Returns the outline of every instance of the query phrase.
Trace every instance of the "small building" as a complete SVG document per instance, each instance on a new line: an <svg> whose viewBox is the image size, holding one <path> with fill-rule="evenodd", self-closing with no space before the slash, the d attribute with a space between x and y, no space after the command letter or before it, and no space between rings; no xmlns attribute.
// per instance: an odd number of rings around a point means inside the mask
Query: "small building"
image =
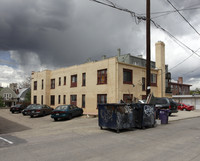
<svg viewBox="0 0 200 161"><path fill-rule="evenodd" d="M7 87L2 89L1 88L0 95L3 99L5 106L10 107L14 105L18 102L17 95L11 88Z"/></svg>
<svg viewBox="0 0 200 161"><path fill-rule="evenodd" d="M183 78L181 77L179 77L177 82L169 82L169 87L171 87L172 96L173 95L189 95L190 93L190 88L192 85L187 84L183 84Z"/></svg>
<svg viewBox="0 0 200 161"><path fill-rule="evenodd" d="M121 55L120 50L117 56L109 58L103 57L103 59L99 61L91 61L84 64L76 65L64 68L53 70L46 70L39 72L32 72L31 93L31 103L46 104L54 108L59 105L66 104L74 104L78 106L83 108L85 114L97 114L97 107L98 103L117 103L121 100L125 101L130 98L133 100L146 98L146 60L140 57L136 57L129 54ZM151 62L152 66L151 71L151 91L156 97L160 97L171 96L170 93L166 93L169 80L165 73L168 73L168 67L165 63L165 44L160 41L156 43L156 62Z"/></svg>

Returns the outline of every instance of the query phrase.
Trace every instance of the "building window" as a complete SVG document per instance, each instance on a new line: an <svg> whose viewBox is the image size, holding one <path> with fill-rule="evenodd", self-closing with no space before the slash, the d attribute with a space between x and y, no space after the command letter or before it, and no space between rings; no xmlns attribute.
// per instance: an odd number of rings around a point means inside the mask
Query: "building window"
<svg viewBox="0 0 200 161"><path fill-rule="evenodd" d="M126 103L131 103L133 98L133 94L123 94L123 101Z"/></svg>
<svg viewBox="0 0 200 161"><path fill-rule="evenodd" d="M146 78L142 77L142 91L145 91L145 79Z"/></svg>
<svg viewBox="0 0 200 161"><path fill-rule="evenodd" d="M60 101L61 97L62 96L58 95L58 104L60 104Z"/></svg>
<svg viewBox="0 0 200 161"><path fill-rule="evenodd" d="M123 69L123 83L126 84L133 84L132 79L132 70L127 69Z"/></svg>
<svg viewBox="0 0 200 161"><path fill-rule="evenodd" d="M151 74L151 86L157 86L157 74Z"/></svg>
<svg viewBox="0 0 200 161"><path fill-rule="evenodd" d="M37 104L37 96L33 96L35 97L32 99L34 99L33 103L36 104Z"/></svg>
<svg viewBox="0 0 200 161"><path fill-rule="evenodd" d="M71 78L71 87L77 87L77 75L72 75Z"/></svg>
<svg viewBox="0 0 200 161"><path fill-rule="evenodd" d="M97 73L97 84L107 84L107 69L102 69L104 70L98 70Z"/></svg>
<svg viewBox="0 0 200 161"><path fill-rule="evenodd" d="M37 81L34 81L34 90L37 90Z"/></svg>
<svg viewBox="0 0 200 161"><path fill-rule="evenodd" d="M75 105L77 105L77 95L71 95L70 98L70 104Z"/></svg>
<svg viewBox="0 0 200 161"><path fill-rule="evenodd" d="M55 89L55 79L51 79L51 89Z"/></svg>
<svg viewBox="0 0 200 161"><path fill-rule="evenodd" d="M66 76L64 76L64 85L66 85Z"/></svg>
<svg viewBox="0 0 200 161"><path fill-rule="evenodd" d="M61 77L59 77L59 86L61 86Z"/></svg>
<svg viewBox="0 0 200 161"><path fill-rule="evenodd" d="M86 86L86 73L82 73L82 86Z"/></svg>
<svg viewBox="0 0 200 161"><path fill-rule="evenodd" d="M41 95L41 103L43 106L43 95Z"/></svg>
<svg viewBox="0 0 200 161"><path fill-rule="evenodd" d="M55 105L55 95L51 95L50 103L51 105Z"/></svg>
<svg viewBox="0 0 200 161"><path fill-rule="evenodd" d="M82 95L82 108L85 108L85 95L86 94Z"/></svg>
<svg viewBox="0 0 200 161"><path fill-rule="evenodd" d="M107 103L107 94L98 94L97 97L97 104Z"/></svg>
<svg viewBox="0 0 200 161"><path fill-rule="evenodd" d="M42 84L41 89L45 88L44 87L44 80L42 78Z"/></svg>
<svg viewBox="0 0 200 161"><path fill-rule="evenodd" d="M66 95L64 95L63 98L63 104L66 104Z"/></svg>

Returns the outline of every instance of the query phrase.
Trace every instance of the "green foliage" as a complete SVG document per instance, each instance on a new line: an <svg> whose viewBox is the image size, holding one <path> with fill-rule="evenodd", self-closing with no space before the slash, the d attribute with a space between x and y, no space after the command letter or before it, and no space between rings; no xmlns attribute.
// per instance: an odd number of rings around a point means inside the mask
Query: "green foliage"
<svg viewBox="0 0 200 161"><path fill-rule="evenodd" d="M31 103L31 90L29 90L26 94L25 99L26 104L27 103Z"/></svg>
<svg viewBox="0 0 200 161"><path fill-rule="evenodd" d="M196 93L196 95L199 94L200 94L200 88L196 88L195 90L191 91L190 92L191 95L195 95Z"/></svg>
<svg viewBox="0 0 200 161"><path fill-rule="evenodd" d="M4 102L2 97L0 95L0 107L4 107Z"/></svg>

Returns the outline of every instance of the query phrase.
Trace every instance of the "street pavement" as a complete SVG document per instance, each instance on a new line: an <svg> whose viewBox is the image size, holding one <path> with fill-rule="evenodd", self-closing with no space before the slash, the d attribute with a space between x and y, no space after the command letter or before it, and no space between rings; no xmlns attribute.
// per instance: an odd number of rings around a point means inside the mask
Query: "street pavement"
<svg viewBox="0 0 200 161"><path fill-rule="evenodd" d="M77 161L81 160L86 161L123 161L161 161L200 161L200 130L199 126L200 118L200 110L190 111L180 111L169 117L169 125L159 125L154 128L149 128L144 130L136 129L123 131L119 134L111 130L100 130L98 123L98 118L82 116L68 121L60 121L56 122L48 116L45 117L31 118L27 116L22 116L22 114L11 114L8 109L0 109L1 124L5 124L2 128L0 125L0 161L19 161L23 160L32 161L55 161Z"/></svg>
<svg viewBox="0 0 200 161"><path fill-rule="evenodd" d="M192 111L178 111L178 113L172 113L172 114L169 118L169 122L174 121L186 119L198 117L200 117L200 110L196 110Z"/></svg>

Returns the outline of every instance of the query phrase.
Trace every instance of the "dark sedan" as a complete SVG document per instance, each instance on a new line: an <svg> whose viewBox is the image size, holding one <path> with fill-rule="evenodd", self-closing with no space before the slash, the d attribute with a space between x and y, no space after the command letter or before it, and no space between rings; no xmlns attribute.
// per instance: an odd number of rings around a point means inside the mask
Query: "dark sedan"
<svg viewBox="0 0 200 161"><path fill-rule="evenodd" d="M16 104L16 105L11 107L10 110L10 112L15 113L15 112L19 113L23 112L21 111L27 107L23 104Z"/></svg>
<svg viewBox="0 0 200 161"><path fill-rule="evenodd" d="M51 114L53 110L54 109L46 105L37 105L33 106L30 110L29 108L28 113L30 116L30 117L39 116L43 116Z"/></svg>
<svg viewBox="0 0 200 161"><path fill-rule="evenodd" d="M30 109L37 105L38 104L31 104L28 106L23 110L22 109L22 113L24 116L29 115L28 113Z"/></svg>
<svg viewBox="0 0 200 161"><path fill-rule="evenodd" d="M81 116L83 113L83 109L78 107L74 105L61 105L57 107L55 108L57 109L54 109L51 115L51 119L52 117L56 122L59 119L70 119L77 116Z"/></svg>

